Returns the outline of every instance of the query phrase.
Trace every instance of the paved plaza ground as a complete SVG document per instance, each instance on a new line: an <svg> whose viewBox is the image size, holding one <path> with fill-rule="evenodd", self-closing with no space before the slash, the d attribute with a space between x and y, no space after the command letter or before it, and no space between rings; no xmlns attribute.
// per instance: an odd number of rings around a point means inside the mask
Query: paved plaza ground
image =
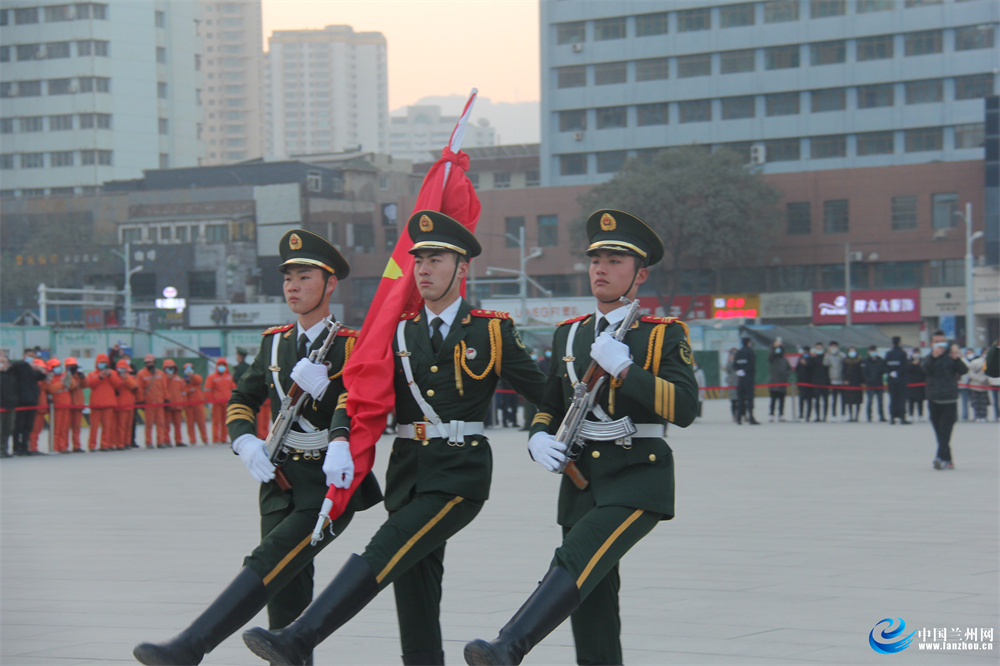
<svg viewBox="0 0 1000 666"><path fill-rule="evenodd" d="M668 440L676 453L677 518L659 525L622 562L623 645L627 664L998 664L999 647L998 424L959 423L953 437L955 471L933 471L933 434L929 424L779 423L738 427L729 420L727 401L708 402L705 418L686 429L670 428ZM0 664L33 666L132 663L131 649L139 641L165 639L181 630L228 583L257 539L256 485L226 446L5 459L0 464L0 633ZM496 461L492 497L476 520L448 544L442 619L448 664L463 664L462 647L471 638L492 638L543 576L560 534L554 518L557 478L528 460L524 434L510 428L489 431ZM393 595L384 593L316 650L316 664L400 664ZM360 552L385 515L381 506L358 515L344 535L319 556L316 580L325 585L350 552ZM903 619L907 632L927 629L899 654L879 655L869 645L869 634L883 618ZM567 622L528 655L524 664L570 664L576 662ZM945 629L951 642L960 632L992 630L992 651L927 651L935 629ZM205 658L204 664L261 665L236 634ZM381 478L387 457L383 447L375 466Z"/></svg>

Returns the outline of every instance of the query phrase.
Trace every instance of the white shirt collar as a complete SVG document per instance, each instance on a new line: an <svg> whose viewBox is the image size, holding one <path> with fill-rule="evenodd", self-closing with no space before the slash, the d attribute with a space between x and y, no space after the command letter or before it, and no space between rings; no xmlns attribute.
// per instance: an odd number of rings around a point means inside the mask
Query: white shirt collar
<svg viewBox="0 0 1000 666"><path fill-rule="evenodd" d="M303 332L306 334L310 346L314 343L317 338L326 328L325 321L322 320L307 330L303 330L302 325L297 322L296 341L300 338Z"/></svg>
<svg viewBox="0 0 1000 666"><path fill-rule="evenodd" d="M442 336L446 337L448 332L453 324L463 300L460 296L459 298L439 314L434 313L429 309L425 302L424 310L427 317L428 327L435 317L442 318L442 324L440 328Z"/></svg>
<svg viewBox="0 0 1000 666"><path fill-rule="evenodd" d="M617 324L624 320L628 309L626 306L621 306L606 314L602 313L599 309L595 313L595 329L602 316L608 320L608 326L606 330L611 331L615 330Z"/></svg>

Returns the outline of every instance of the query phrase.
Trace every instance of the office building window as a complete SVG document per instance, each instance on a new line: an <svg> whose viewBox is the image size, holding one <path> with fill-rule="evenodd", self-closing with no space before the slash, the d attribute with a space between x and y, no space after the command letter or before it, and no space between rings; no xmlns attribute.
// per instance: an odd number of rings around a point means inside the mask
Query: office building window
<svg viewBox="0 0 1000 666"><path fill-rule="evenodd" d="M44 7L45 19L46 22L68 21L73 20L73 16L70 5L62 5L48 6Z"/></svg>
<svg viewBox="0 0 1000 666"><path fill-rule="evenodd" d="M48 91L48 95L64 95L74 93L73 78L64 78L62 79L52 79L47 82Z"/></svg>
<svg viewBox="0 0 1000 666"><path fill-rule="evenodd" d="M835 234L848 233L849 229L848 200L844 199L838 200L828 200L823 202L824 218L824 232L828 234Z"/></svg>
<svg viewBox="0 0 1000 666"><path fill-rule="evenodd" d="M861 133L857 135L857 152L858 156L865 156L887 154L892 154L894 151L894 141L893 132L889 131L879 132Z"/></svg>
<svg viewBox="0 0 1000 666"><path fill-rule="evenodd" d="M955 149L970 148L978 148L983 147L985 138L985 127L984 123L971 123L973 124L958 125L954 127L955 137Z"/></svg>
<svg viewBox="0 0 1000 666"><path fill-rule="evenodd" d="M943 4L943 0L905 0L904 8L910 8L927 6L938 5Z"/></svg>
<svg viewBox="0 0 1000 666"><path fill-rule="evenodd" d="M14 161L15 155L10 153L6 153L4 154L0 154L0 170L10 170L14 169Z"/></svg>
<svg viewBox="0 0 1000 666"><path fill-rule="evenodd" d="M857 91L858 95L857 104L859 109L886 107L893 106L894 102L894 84L878 84L880 85L859 86Z"/></svg>
<svg viewBox="0 0 1000 666"><path fill-rule="evenodd" d="M677 74L678 78L686 78L711 75L711 54L706 53L677 57Z"/></svg>
<svg viewBox="0 0 1000 666"><path fill-rule="evenodd" d="M810 0L810 18L821 18L837 16L842 16L846 14L846 0Z"/></svg>
<svg viewBox="0 0 1000 666"><path fill-rule="evenodd" d="M74 166L74 151L58 151L49 153L50 167L69 167Z"/></svg>
<svg viewBox="0 0 1000 666"><path fill-rule="evenodd" d="M801 142L798 138L767 141L765 142L766 158L768 162L796 161L801 159Z"/></svg>
<svg viewBox="0 0 1000 666"><path fill-rule="evenodd" d="M890 11L894 9L897 0L857 0L856 11L859 14L883 11Z"/></svg>
<svg viewBox="0 0 1000 666"><path fill-rule="evenodd" d="M11 47L8 45L2 45L0 48L0 62L10 62L11 58Z"/></svg>
<svg viewBox="0 0 1000 666"><path fill-rule="evenodd" d="M639 15L635 17L636 37L667 34L668 30L668 12L655 13Z"/></svg>
<svg viewBox="0 0 1000 666"><path fill-rule="evenodd" d="M166 49L163 47L156 47L156 61L161 64L166 64L167 60Z"/></svg>
<svg viewBox="0 0 1000 666"><path fill-rule="evenodd" d="M559 132L578 131L585 130L587 125L587 110L569 110L558 112L559 124Z"/></svg>
<svg viewBox="0 0 1000 666"><path fill-rule="evenodd" d="M677 12L677 19L678 33L707 30L711 30L711 11L708 7Z"/></svg>
<svg viewBox="0 0 1000 666"><path fill-rule="evenodd" d="M745 49L747 50L728 51L720 53L720 72L723 74L751 72L755 70L755 49Z"/></svg>
<svg viewBox="0 0 1000 666"><path fill-rule="evenodd" d="M617 173L622 169L627 157L627 153L623 150L617 151L596 152L597 173Z"/></svg>
<svg viewBox="0 0 1000 666"><path fill-rule="evenodd" d="M41 80L23 80L12 85L16 85L17 94L12 96L22 97L34 97L41 96ZM8 83L5 85L9 86L13 84ZM6 97L13 95L3 95Z"/></svg>
<svg viewBox="0 0 1000 666"><path fill-rule="evenodd" d="M525 172L525 187L540 187L540 171L534 170L530 170Z"/></svg>
<svg viewBox="0 0 1000 666"><path fill-rule="evenodd" d="M931 128L921 128L904 131L904 150L909 153L914 152L937 151L943 149L943 132L941 127L933 127Z"/></svg>
<svg viewBox="0 0 1000 666"><path fill-rule="evenodd" d="M880 35L871 37L857 39L856 46L856 60L859 62L892 58L894 53L894 35Z"/></svg>
<svg viewBox="0 0 1000 666"><path fill-rule="evenodd" d="M765 96L765 110L767 116L795 115L800 113L800 95L796 92L790 93L779 93L769 94Z"/></svg>
<svg viewBox="0 0 1000 666"><path fill-rule="evenodd" d="M35 116L31 117L21 117L19 120L19 131L23 133L32 132L39 132L43 131L43 117L39 116Z"/></svg>
<svg viewBox="0 0 1000 666"><path fill-rule="evenodd" d="M600 41L623 39L626 37L626 19L623 17L615 17L617 18L603 19L594 21L594 41Z"/></svg>
<svg viewBox="0 0 1000 666"><path fill-rule="evenodd" d="M835 88L833 89L815 90L810 93L811 102L811 112L816 113L843 110L846 108L846 89L842 88Z"/></svg>
<svg viewBox="0 0 1000 666"><path fill-rule="evenodd" d="M807 235L811 234L811 206L810 202L787 202L786 207L787 235Z"/></svg>
<svg viewBox="0 0 1000 666"><path fill-rule="evenodd" d="M980 25L960 28L956 28L955 33L955 50L958 51L993 48L995 41L995 25Z"/></svg>
<svg viewBox="0 0 1000 666"><path fill-rule="evenodd" d="M965 282L965 266L964 259L949 259L945 260L931 260L929 263L929 286L964 286Z"/></svg>
<svg viewBox="0 0 1000 666"><path fill-rule="evenodd" d="M538 225L538 244L542 247L551 247L558 246L558 215L541 215L537 217Z"/></svg>
<svg viewBox="0 0 1000 666"><path fill-rule="evenodd" d="M38 153L21 153L21 169L44 168L45 164L45 154L40 152Z"/></svg>
<svg viewBox="0 0 1000 666"><path fill-rule="evenodd" d="M39 23L38 11L38 7L30 7L28 8L18 8L13 10L14 14L15 22L18 25Z"/></svg>
<svg viewBox="0 0 1000 666"><path fill-rule="evenodd" d="M571 23L565 23L557 24L556 28L557 44L566 44L581 43L585 41L585 22L573 22Z"/></svg>
<svg viewBox="0 0 1000 666"><path fill-rule="evenodd" d="M159 99L167 99L168 95L168 84L165 82L157 82L157 95Z"/></svg>
<svg viewBox="0 0 1000 666"><path fill-rule="evenodd" d="M943 79L931 79L929 80L914 81L906 82L904 85L906 105L941 102L943 99Z"/></svg>
<svg viewBox="0 0 1000 666"><path fill-rule="evenodd" d="M637 126L663 125L668 124L669 120L668 103L655 103L649 104L637 105Z"/></svg>
<svg viewBox="0 0 1000 666"><path fill-rule="evenodd" d="M168 153L159 153L159 169L170 169L170 157Z"/></svg>
<svg viewBox="0 0 1000 666"><path fill-rule="evenodd" d="M917 197L912 195L906 195L904 196L894 196L891 200L891 227L893 231L915 229L917 226Z"/></svg>
<svg viewBox="0 0 1000 666"><path fill-rule="evenodd" d="M875 288L913 288L922 286L921 274L922 262L918 261L909 261L905 262L887 262L875 264Z"/></svg>
<svg viewBox="0 0 1000 666"><path fill-rule="evenodd" d="M657 58L640 60L635 62L635 76L637 82L668 79L669 77L669 58Z"/></svg>
<svg viewBox="0 0 1000 666"><path fill-rule="evenodd" d="M799 20L800 14L799 10L800 4L799 0L767 0L764 4L764 23L774 23L794 21Z"/></svg>
<svg viewBox="0 0 1000 666"><path fill-rule="evenodd" d="M166 21L165 20L165 12L157 10L154 14L154 23L155 27L160 28L165 28Z"/></svg>
<svg viewBox="0 0 1000 666"><path fill-rule="evenodd" d="M994 75L992 73L955 77L955 100L983 98L994 95Z"/></svg>
<svg viewBox="0 0 1000 666"><path fill-rule="evenodd" d="M594 65L594 85L607 85L621 83L625 83L627 79L627 62L616 62L614 63L603 63Z"/></svg>
<svg viewBox="0 0 1000 666"><path fill-rule="evenodd" d="M765 48L764 53L766 70L771 70L791 68L798 68L800 64L800 49L798 45L790 45L788 46L782 46Z"/></svg>
<svg viewBox="0 0 1000 666"><path fill-rule="evenodd" d="M738 27L754 25L755 21L755 6L750 2L745 4L731 5L725 5L720 8L720 27L725 28Z"/></svg>
<svg viewBox="0 0 1000 666"><path fill-rule="evenodd" d="M14 118L0 118L0 134L9 134L14 132Z"/></svg>
<svg viewBox="0 0 1000 666"><path fill-rule="evenodd" d="M842 157L846 157L846 136L842 135L832 135L828 136L811 137L810 141L810 155L811 159L820 159Z"/></svg>
<svg viewBox="0 0 1000 666"><path fill-rule="evenodd" d="M493 183L494 189L510 189L510 172L493 172Z"/></svg>
<svg viewBox="0 0 1000 666"><path fill-rule="evenodd" d="M816 288L816 269L814 265L807 265L803 266L777 266L769 268L769 281L772 290L787 291L811 290Z"/></svg>
<svg viewBox="0 0 1000 666"><path fill-rule="evenodd" d="M46 43L45 51L47 59L70 58L70 42L67 41L63 42Z"/></svg>
<svg viewBox="0 0 1000 666"><path fill-rule="evenodd" d="M16 46L17 58L19 62L39 60L44 58L44 55L41 44L31 43L33 44L21 44Z"/></svg>
<svg viewBox="0 0 1000 666"><path fill-rule="evenodd" d="M904 52L905 56L915 56L940 53L942 52L943 37L943 30L931 30L927 31L908 33L904 35Z"/></svg>
<svg viewBox="0 0 1000 666"><path fill-rule="evenodd" d="M936 194L932 194L932 228L937 229L950 229L958 226L958 202L956 193L940 193Z"/></svg>
<svg viewBox="0 0 1000 666"><path fill-rule="evenodd" d="M188 272L188 293L190 298L199 298L212 299L216 298L217 292L216 270L205 270L203 271L192 271Z"/></svg>
<svg viewBox="0 0 1000 666"><path fill-rule="evenodd" d="M561 89L586 86L586 66L572 66L570 67L564 67L556 68L557 78L557 87Z"/></svg>
<svg viewBox="0 0 1000 666"><path fill-rule="evenodd" d="M229 241L228 225L224 224L207 224L205 227L205 234L206 242L211 243L224 243Z"/></svg>
<svg viewBox="0 0 1000 666"><path fill-rule="evenodd" d="M679 123L708 122L712 120L712 115L711 100L693 100L679 103L678 107L679 111Z"/></svg>
<svg viewBox="0 0 1000 666"><path fill-rule="evenodd" d="M515 248L519 247L519 239L521 231L525 226L525 217L521 216L514 217L505 217L505 247L511 248ZM527 237L525 240L527 244Z"/></svg>
<svg viewBox="0 0 1000 666"><path fill-rule="evenodd" d="M567 155L560 155L560 175L566 176L577 175L585 175L587 172L587 158L586 154L569 154Z"/></svg>
<svg viewBox="0 0 1000 666"><path fill-rule="evenodd" d="M169 134L169 119L165 118L158 118L158 130L160 135L165 135Z"/></svg>
<svg viewBox="0 0 1000 666"><path fill-rule="evenodd" d="M622 106L616 107L607 107L596 109L596 129L600 130L604 129L623 128L627 126L627 107Z"/></svg>
<svg viewBox="0 0 1000 666"><path fill-rule="evenodd" d="M810 64L815 66L844 63L846 60L846 40L835 40L831 41L815 43L810 45Z"/></svg>
<svg viewBox="0 0 1000 666"><path fill-rule="evenodd" d="M750 118L755 117L755 100L754 96L743 96L739 97L722 98L721 102L722 112L722 120Z"/></svg>
<svg viewBox="0 0 1000 666"><path fill-rule="evenodd" d="M73 129L73 114L66 114L64 115L49 116L49 131L64 131Z"/></svg>

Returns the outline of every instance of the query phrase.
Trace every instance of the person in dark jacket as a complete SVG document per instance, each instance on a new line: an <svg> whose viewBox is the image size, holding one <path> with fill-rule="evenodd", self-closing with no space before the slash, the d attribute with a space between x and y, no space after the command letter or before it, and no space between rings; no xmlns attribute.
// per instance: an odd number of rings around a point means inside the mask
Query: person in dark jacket
<svg viewBox="0 0 1000 666"><path fill-rule="evenodd" d="M924 410L923 406L925 398L925 374L921 362L921 357L918 350L914 350L905 368L906 392L909 416L911 421L924 420Z"/></svg>
<svg viewBox="0 0 1000 666"><path fill-rule="evenodd" d="M770 396L769 421L785 421L783 413L788 381L791 370L791 366L784 353L784 348L780 337L775 339L771 346L768 356L769 376L769 392Z"/></svg>
<svg viewBox="0 0 1000 666"><path fill-rule="evenodd" d="M879 422L886 422L883 408L884 376L886 372L885 360L877 354L877 349L876 345L870 345L868 352L868 356L862 360L862 368L863 382L867 396L866 405L867 422L872 422L872 411L873 403L877 401L877 410Z"/></svg>
<svg viewBox="0 0 1000 666"><path fill-rule="evenodd" d="M6 458L11 456L8 447L8 441L14 433L16 414L15 410L18 405L18 394L15 375L12 364L4 352L0 352L0 411L0 450L0 458Z"/></svg>
<svg viewBox="0 0 1000 666"><path fill-rule="evenodd" d="M906 420L906 380L905 375L906 353L901 347L901 340L900 336L893 336L892 341L893 346L887 353L885 357L888 379L887 379L889 398L890 424L894 424L898 420L903 425L911 423Z"/></svg>
<svg viewBox="0 0 1000 666"><path fill-rule="evenodd" d="M816 342L813 348L813 353L809 360L812 371L812 381L815 400L816 415L814 420L818 422L827 420L829 408L830 382L829 368L825 363L825 347L822 342Z"/></svg>
<svg viewBox="0 0 1000 666"><path fill-rule="evenodd" d="M737 423L741 424L745 417L749 425L759 425L753 415L755 384L755 356L752 346L752 339L748 337L742 337L742 346L737 352L734 358L734 364L738 378L737 385L737 398L738 402Z"/></svg>
<svg viewBox="0 0 1000 666"><path fill-rule="evenodd" d="M40 373L32 361L34 354L28 354L30 350L26 350L25 360L14 362L11 369L15 378L18 406L37 406L41 390L39 380L44 378L44 374ZM30 455L30 437L35 421L35 411L26 409L15 413L14 422L14 432L13 455L20 456Z"/></svg>
<svg viewBox="0 0 1000 666"><path fill-rule="evenodd" d="M810 421L814 396L814 388L811 386L812 382L812 365L810 361L810 349L807 345L803 345L801 349L801 355L796 364L795 370L797 390L799 395L799 416L801 421L806 422Z"/></svg>
<svg viewBox="0 0 1000 666"><path fill-rule="evenodd" d="M842 392L842 406L849 422L858 422L862 400L862 387L863 374L861 364L861 359L856 348L852 346L848 348L847 356L843 359L842 374L843 387Z"/></svg>
<svg viewBox="0 0 1000 666"><path fill-rule="evenodd" d="M926 394L928 401L928 411L938 444L937 453L933 462L934 469L943 470L950 470L954 468L950 446L951 431L957 418L958 388L958 378L969 370L956 348L949 351L949 346L943 330L939 329L933 332L931 353L923 359L923 368L926 378Z"/></svg>

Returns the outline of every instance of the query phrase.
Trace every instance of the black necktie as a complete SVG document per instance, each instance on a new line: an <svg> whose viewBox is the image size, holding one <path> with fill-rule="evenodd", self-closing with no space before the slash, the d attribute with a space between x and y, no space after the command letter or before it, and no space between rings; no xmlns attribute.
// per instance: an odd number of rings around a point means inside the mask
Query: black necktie
<svg viewBox="0 0 1000 666"><path fill-rule="evenodd" d="M297 353L299 358L304 358L307 356L308 344L308 337L306 333L302 333L299 337L298 342L298 349Z"/></svg>
<svg viewBox="0 0 1000 666"><path fill-rule="evenodd" d="M440 317L435 317L431 322L432 333L430 338L432 351L436 353L440 348L443 342L443 338L440 329L444 322Z"/></svg>
<svg viewBox="0 0 1000 666"><path fill-rule="evenodd" d="M601 334L608 326L609 323L606 317L601 317L598 322L596 327L595 338Z"/></svg>

